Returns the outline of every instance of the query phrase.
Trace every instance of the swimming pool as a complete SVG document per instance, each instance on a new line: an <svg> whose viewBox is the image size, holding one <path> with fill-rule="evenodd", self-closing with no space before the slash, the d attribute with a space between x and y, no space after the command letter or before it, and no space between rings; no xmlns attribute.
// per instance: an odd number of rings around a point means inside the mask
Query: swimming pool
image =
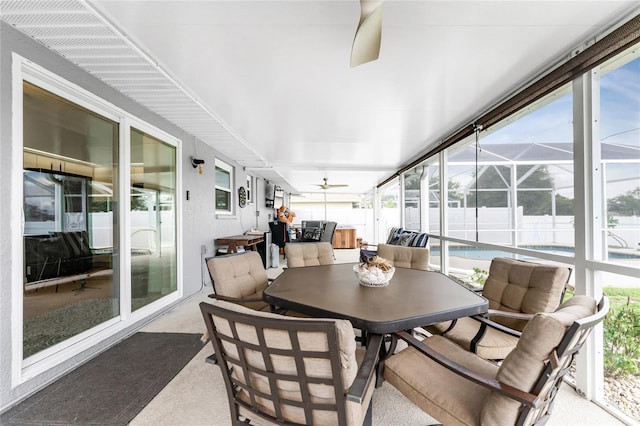
<svg viewBox="0 0 640 426"><path fill-rule="evenodd" d="M484 260L490 260L497 257L510 257L511 253L504 251L481 247L461 246L449 246L449 252L451 256L455 256L473 259ZM547 253L574 256L574 248L566 246L536 245L528 245L518 247ZM617 259L640 260L640 253L622 253L609 251L609 259ZM436 246L430 248L431 254L438 257L440 254L440 248ZM533 257L520 255L520 258L526 259Z"/></svg>

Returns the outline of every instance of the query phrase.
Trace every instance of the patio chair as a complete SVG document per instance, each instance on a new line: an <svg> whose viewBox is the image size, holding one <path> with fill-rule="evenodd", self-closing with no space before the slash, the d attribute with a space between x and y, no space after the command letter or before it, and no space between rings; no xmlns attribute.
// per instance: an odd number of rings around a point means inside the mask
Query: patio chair
<svg viewBox="0 0 640 426"><path fill-rule="evenodd" d="M199 303L216 354L226 387L233 425L247 423L287 425L371 425L372 409L371 398L375 385L376 366L381 344L381 336L371 337L366 352L357 353L353 329L349 321L333 319L301 319L254 311L239 305L219 301L214 304Z"/></svg>
<svg viewBox="0 0 640 426"><path fill-rule="evenodd" d="M323 232L320 238L320 242L328 242L333 245L333 241L336 229L338 224L334 221L329 221L324 224Z"/></svg>
<svg viewBox="0 0 640 426"><path fill-rule="evenodd" d="M384 378L417 406L445 425L540 425L546 422L551 413L555 396L576 354L595 325L602 321L609 309L608 298L603 298L597 306L592 298L585 296L576 296L563 303L554 313L542 313L535 315L525 328L514 350L504 360L500 366L485 360L440 336L434 336L421 341L406 332L399 332L394 335L407 342L409 347L390 357L384 364Z"/></svg>
<svg viewBox="0 0 640 426"><path fill-rule="evenodd" d="M326 223L323 221L319 221L316 220L312 221L301 221L301 236L300 241L305 242L316 242L320 241L323 234L323 230Z"/></svg>
<svg viewBox="0 0 640 426"><path fill-rule="evenodd" d="M397 246L384 244L380 244L378 247L377 255L389 261L393 266L407 268L422 270L429 270L429 249L425 248Z"/></svg>
<svg viewBox="0 0 640 426"><path fill-rule="evenodd" d="M394 227L390 229L386 242L387 245L403 246L408 247L418 247L425 248L427 245L428 237L427 233L422 233L406 230L400 227ZM369 258L371 258L377 255L378 246L370 244L363 244L360 250L360 261L364 262Z"/></svg>
<svg viewBox="0 0 640 426"><path fill-rule="evenodd" d="M324 224L324 228L319 242L327 242L331 244L332 250L332 255L335 260L335 254L333 250L333 242L336 229L338 224L334 221L329 221Z"/></svg>
<svg viewBox="0 0 640 426"><path fill-rule="evenodd" d="M568 267L549 265L505 258L494 258L491 263L489 273L481 293L489 302L489 311L486 315L461 318L453 321L438 323L424 327L430 333L444 336L468 350L485 359L494 360L503 360L516 345L519 335L527 323L537 312L553 312L561 303L571 271Z"/></svg>
<svg viewBox="0 0 640 426"><path fill-rule="evenodd" d="M262 293L269 283L268 277L260 256L256 250L242 253L211 257L205 259L206 264L211 278L214 291L209 297L239 304L258 311L269 311L271 306L263 300Z"/></svg>
<svg viewBox="0 0 640 426"><path fill-rule="evenodd" d="M333 251L331 244L327 242L319 242L315 243L307 242L302 243L289 243L285 245L285 250L287 262L287 267L291 268L322 265L333 264L334 262Z"/></svg>

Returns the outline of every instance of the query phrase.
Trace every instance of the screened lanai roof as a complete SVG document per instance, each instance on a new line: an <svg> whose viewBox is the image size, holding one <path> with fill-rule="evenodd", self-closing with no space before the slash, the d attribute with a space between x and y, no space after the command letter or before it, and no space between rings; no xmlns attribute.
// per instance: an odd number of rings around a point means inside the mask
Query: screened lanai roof
<svg viewBox="0 0 640 426"><path fill-rule="evenodd" d="M573 161L573 143L542 143L484 144L480 141L480 151L478 155L478 161L484 163L517 162L538 162L553 163ZM601 142L601 160L606 161L638 159L640 147ZM475 163L475 144L471 144L449 157L449 162L464 163Z"/></svg>

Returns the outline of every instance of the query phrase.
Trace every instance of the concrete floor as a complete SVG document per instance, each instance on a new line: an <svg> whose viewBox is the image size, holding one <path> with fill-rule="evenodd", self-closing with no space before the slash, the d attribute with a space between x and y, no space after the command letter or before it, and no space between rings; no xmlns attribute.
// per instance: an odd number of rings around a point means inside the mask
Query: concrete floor
<svg viewBox="0 0 640 426"><path fill-rule="evenodd" d="M130 424L134 426L147 425L230 425L230 418L227 397L222 378L217 366L206 363L204 359L214 351L209 343L139 414ZM604 410L577 394L571 386L563 384L557 397L554 412L548 424L553 426L590 425L619 425L623 424ZM373 424L377 426L395 426L424 425L437 423L415 406L386 382L382 387L376 390L373 397ZM197 294L145 327L140 331L149 332L182 332L197 333L204 332L205 327L198 305L201 301L212 302L207 296L212 290L207 286L202 293ZM357 262L357 250L336 250L337 262ZM279 269L268 269L269 276L273 277L279 274L286 263L281 260Z"/></svg>

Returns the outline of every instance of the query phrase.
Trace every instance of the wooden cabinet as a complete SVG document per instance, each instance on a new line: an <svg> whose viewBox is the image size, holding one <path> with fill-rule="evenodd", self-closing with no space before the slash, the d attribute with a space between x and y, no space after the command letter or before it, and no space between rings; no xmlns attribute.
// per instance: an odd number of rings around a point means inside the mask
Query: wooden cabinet
<svg viewBox="0 0 640 426"><path fill-rule="evenodd" d="M357 248L356 240L357 240L356 232L356 228L337 228L334 235L333 244L333 248L347 248L351 249L353 248Z"/></svg>

